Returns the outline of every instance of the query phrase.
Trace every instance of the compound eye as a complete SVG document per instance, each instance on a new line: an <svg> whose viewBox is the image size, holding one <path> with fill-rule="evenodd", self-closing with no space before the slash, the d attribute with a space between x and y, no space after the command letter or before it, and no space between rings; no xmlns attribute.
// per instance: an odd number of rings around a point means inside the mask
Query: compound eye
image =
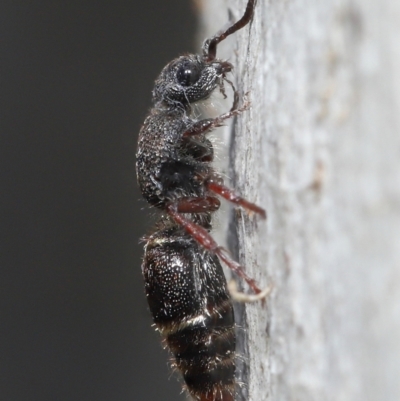
<svg viewBox="0 0 400 401"><path fill-rule="evenodd" d="M197 82L200 76L200 72L197 66L196 65L187 63L179 67L178 71L177 72L177 79L180 85L184 86L188 86L192 85Z"/></svg>

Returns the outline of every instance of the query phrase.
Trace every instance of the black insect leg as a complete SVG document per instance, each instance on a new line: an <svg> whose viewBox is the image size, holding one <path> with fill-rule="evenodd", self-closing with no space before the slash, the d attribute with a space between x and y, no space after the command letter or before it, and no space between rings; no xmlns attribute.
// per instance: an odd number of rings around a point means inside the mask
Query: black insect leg
<svg viewBox="0 0 400 401"><path fill-rule="evenodd" d="M243 268L240 264L233 260L226 249L218 245L206 229L183 216L179 210L184 209L188 206L183 198L167 205L166 210L169 215L181 226L201 245L207 250L215 254L233 271L248 284L255 294L260 294L262 291L257 285L255 280L251 278L244 272ZM200 213L206 211L204 206L198 210L194 210L194 202L192 202L192 206L191 213ZM185 204L183 208L180 205L183 200ZM199 198L204 201L207 198Z"/></svg>
<svg viewBox="0 0 400 401"><path fill-rule="evenodd" d="M234 96L234 100L230 111L232 112L233 111L237 108L239 101L239 94L234 85L232 81L231 81L226 78L224 78L224 82L225 80L231 87L233 91ZM225 97L226 97L224 87L222 86L221 92L222 92Z"/></svg>

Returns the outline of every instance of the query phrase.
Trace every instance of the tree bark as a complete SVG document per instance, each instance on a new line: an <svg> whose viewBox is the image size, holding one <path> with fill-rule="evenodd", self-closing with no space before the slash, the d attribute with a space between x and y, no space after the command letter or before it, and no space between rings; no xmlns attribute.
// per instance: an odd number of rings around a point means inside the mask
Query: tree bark
<svg viewBox="0 0 400 401"><path fill-rule="evenodd" d="M241 398L247 401L281 400L314 401L340 400L357 401L400 401L400 45L400 2L388 0L270 0L259 0L253 22L220 45L217 56L228 58L235 66L235 82L242 95L249 91L251 109L235 120L231 136L230 154L232 186L247 199L266 208L268 216L266 222L240 211L225 215L231 218L227 235L231 244L237 239L238 257L248 273L263 286L273 283L274 291L264 306L260 303L241 305L237 318L246 330L239 330L239 353L244 353L245 363L240 369L240 378L245 384ZM237 20L244 11L246 0L204 0L201 6L205 38L223 27L230 15Z"/></svg>

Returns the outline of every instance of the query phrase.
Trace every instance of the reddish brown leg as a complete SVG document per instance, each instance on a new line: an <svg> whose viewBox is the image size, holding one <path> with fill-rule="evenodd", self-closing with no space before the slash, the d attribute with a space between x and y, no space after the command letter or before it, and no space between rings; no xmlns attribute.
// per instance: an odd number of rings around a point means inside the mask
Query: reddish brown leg
<svg viewBox="0 0 400 401"><path fill-rule="evenodd" d="M215 179L209 179L206 183L207 188L211 191L219 195L225 199L237 205L242 207L247 210L251 211L260 215L264 219L266 218L266 214L265 210L255 204L250 202L234 193L233 190L225 186L221 183Z"/></svg>
<svg viewBox="0 0 400 401"><path fill-rule="evenodd" d="M177 213L201 213L212 212L218 210L220 206L220 202L218 198L211 196L206 196L202 198L200 197L188 197L179 199L179 201L175 202L176 208Z"/></svg>
<svg viewBox="0 0 400 401"><path fill-rule="evenodd" d="M180 213L179 213L181 201L186 199L182 199L168 205L166 209L167 213L180 225L201 245L210 252L214 253L231 269L241 278L245 280L252 290L257 294L261 292L260 288L256 284L255 280L249 277L244 271L242 266L231 258L226 249L218 245L206 229L186 218Z"/></svg>
<svg viewBox="0 0 400 401"><path fill-rule="evenodd" d="M244 111L248 109L250 104L249 101L245 100L243 106L239 108L236 108L215 118L204 119L197 122L189 129L183 133L183 138L198 135L204 133L213 129L219 127L223 126L224 121L234 116L238 115Z"/></svg>

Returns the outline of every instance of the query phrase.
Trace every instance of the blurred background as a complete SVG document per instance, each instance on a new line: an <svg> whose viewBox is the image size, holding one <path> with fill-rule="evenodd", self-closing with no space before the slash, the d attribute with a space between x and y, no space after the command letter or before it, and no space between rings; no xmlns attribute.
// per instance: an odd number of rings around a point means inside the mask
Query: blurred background
<svg viewBox="0 0 400 401"><path fill-rule="evenodd" d="M159 336L153 329L144 294L140 265L143 248L138 239L150 230L150 213L137 188L134 166L137 134L149 108L153 81L166 63L181 53L195 50L196 17L192 2L187 0L107 1L4 1L0 3L1 104L0 111L0 350L0 401L54 401L73 400L86 401L178 400L181 387L167 364L167 353L161 348Z"/></svg>

